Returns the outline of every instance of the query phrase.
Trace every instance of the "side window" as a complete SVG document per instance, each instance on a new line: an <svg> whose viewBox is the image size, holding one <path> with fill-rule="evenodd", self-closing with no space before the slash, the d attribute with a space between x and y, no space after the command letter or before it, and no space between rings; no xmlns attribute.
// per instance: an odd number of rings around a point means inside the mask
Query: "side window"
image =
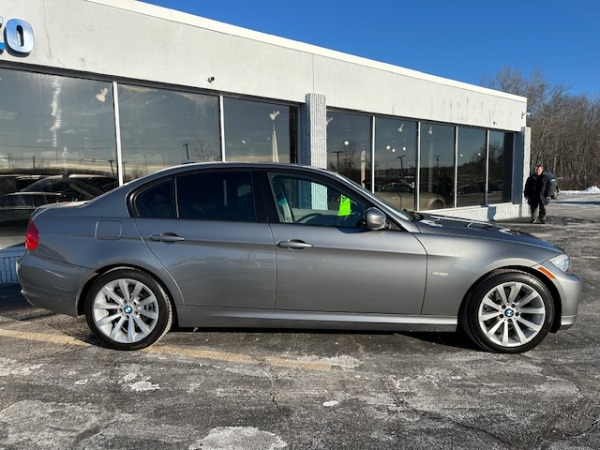
<svg viewBox="0 0 600 450"><path fill-rule="evenodd" d="M272 173L269 178L279 217L280 222L338 227L361 227L367 207L364 203L356 198L354 194L329 183L317 179L298 177L291 175Z"/></svg>
<svg viewBox="0 0 600 450"><path fill-rule="evenodd" d="M184 175L177 178L177 193L179 212L179 217L183 219L245 222L250 221L256 221L256 217L252 187L252 180L250 171L225 171L221 172L200 172L188 175Z"/></svg>
<svg viewBox="0 0 600 450"><path fill-rule="evenodd" d="M136 210L139 217L148 218L175 218L175 211L173 197L173 181L169 180L158 184L154 185L137 194L134 201Z"/></svg>

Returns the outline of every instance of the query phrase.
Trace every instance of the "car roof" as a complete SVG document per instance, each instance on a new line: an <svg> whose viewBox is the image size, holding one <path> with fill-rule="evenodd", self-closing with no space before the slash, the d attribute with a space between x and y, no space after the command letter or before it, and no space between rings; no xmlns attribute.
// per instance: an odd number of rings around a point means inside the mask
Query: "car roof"
<svg viewBox="0 0 600 450"><path fill-rule="evenodd" d="M340 175L322 168L300 164L290 163L256 162L202 162L198 163L189 163L165 168L129 182L128 184L144 184L150 180L164 177L166 175L175 175L196 170L225 169L270 170L289 170L298 169L315 173L327 174L334 177L345 178Z"/></svg>

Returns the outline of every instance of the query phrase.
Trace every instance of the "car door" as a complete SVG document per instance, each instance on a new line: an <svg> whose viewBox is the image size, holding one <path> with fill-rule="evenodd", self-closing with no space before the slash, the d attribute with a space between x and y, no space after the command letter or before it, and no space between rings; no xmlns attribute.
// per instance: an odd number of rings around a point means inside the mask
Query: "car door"
<svg viewBox="0 0 600 450"><path fill-rule="evenodd" d="M279 220L271 225L274 237L277 267L277 309L311 311L417 314L421 311L426 280L426 255L422 246L412 234L399 229L376 231L365 229L364 217L369 202L346 186L326 177L308 176L300 173L270 171L268 178Z"/></svg>
<svg viewBox="0 0 600 450"><path fill-rule="evenodd" d="M271 231L266 221L260 221L256 210L251 172L246 170L221 170L217 171L200 171L170 179L152 186L136 195L134 202L138 217L136 222L142 237L150 249L170 273L179 286L187 305L234 308L274 308L275 296L275 258Z"/></svg>

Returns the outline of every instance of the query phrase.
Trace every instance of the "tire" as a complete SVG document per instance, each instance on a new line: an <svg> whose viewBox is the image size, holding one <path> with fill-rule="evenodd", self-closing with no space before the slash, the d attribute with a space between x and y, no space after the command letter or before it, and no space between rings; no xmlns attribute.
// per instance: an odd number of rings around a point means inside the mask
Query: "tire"
<svg viewBox="0 0 600 450"><path fill-rule="evenodd" d="M478 346L487 351L503 353L521 353L532 349L542 342L551 328L555 312L552 297L547 287L538 279L524 272L513 270L499 272L485 279L472 290L462 311L461 322L466 333Z"/></svg>
<svg viewBox="0 0 600 450"><path fill-rule="evenodd" d="M444 209L445 208L445 204L441 201L439 200L435 200L437 201L432 202L429 209L432 210L440 209Z"/></svg>
<svg viewBox="0 0 600 450"><path fill-rule="evenodd" d="M170 329L173 318L173 312L171 302L167 294L157 281L147 274L138 270L126 268L120 268L108 272L100 276L93 283L85 300L85 314L88 326L95 336L108 346L118 350L138 350L149 346L155 343Z"/></svg>

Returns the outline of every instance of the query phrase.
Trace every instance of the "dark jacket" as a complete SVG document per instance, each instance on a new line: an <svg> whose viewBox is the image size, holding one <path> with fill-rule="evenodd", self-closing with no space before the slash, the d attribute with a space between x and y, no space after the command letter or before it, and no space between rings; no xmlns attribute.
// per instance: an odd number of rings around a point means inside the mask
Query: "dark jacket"
<svg viewBox="0 0 600 450"><path fill-rule="evenodd" d="M551 190L551 182L544 172L540 175L532 174L526 181L524 192L524 195L530 205L547 204L549 203L549 198L552 194Z"/></svg>

